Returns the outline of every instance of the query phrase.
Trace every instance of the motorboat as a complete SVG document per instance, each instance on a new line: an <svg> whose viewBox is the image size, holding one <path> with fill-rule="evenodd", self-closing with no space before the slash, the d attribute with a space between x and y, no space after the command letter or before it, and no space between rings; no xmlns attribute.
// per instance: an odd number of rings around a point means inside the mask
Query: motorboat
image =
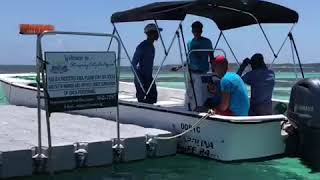
<svg viewBox="0 0 320 180"><path fill-rule="evenodd" d="M184 101L184 90L158 87L159 96L159 101L153 105L136 102L135 93L135 88L133 83L120 82L119 100L120 122L123 123L134 124L142 126L168 130L175 134L189 130L191 131L179 138L179 144L178 148L179 152L187 153L224 161L232 161L253 159L266 158L283 154L285 150L285 137L281 132L281 123L286 120L285 116L281 114L276 115L249 117L235 117L215 115L208 116L200 124L195 127L192 126L202 118L206 116L206 112L199 113L185 110ZM15 105L33 107L37 107L37 88L34 80L27 80L22 77L35 77L35 74L0 74L1 85L6 95L8 102ZM82 110L73 112L74 113L95 117L101 117L107 119L115 119L115 108L103 108L99 109ZM287 102L279 100L274 100L274 104L283 103Z"/></svg>
<svg viewBox="0 0 320 180"><path fill-rule="evenodd" d="M136 102L134 83L120 82L119 95L119 118L122 123L126 123L167 130L178 135L171 138L178 138L178 152L186 153L223 161L236 161L262 159L284 155L286 147L287 134L282 131L282 124L288 120L286 116L288 101L273 100L274 107L285 107L281 113L275 108L273 114L264 116L223 116L212 113L191 111L185 105L185 91L177 89L158 87L158 101L155 105ZM278 53L273 49L264 31L262 24L266 23L283 24L296 24L299 18L298 13L288 8L270 2L255 0L244 1L236 0L229 1L211 0L179 1L153 3L140 7L120 12L114 13L110 19L114 27L113 35L116 35L130 62L131 59L115 24L119 23L154 20L156 25L159 20L181 21L168 49L164 46L165 56L158 70L152 83L156 83L160 71L176 39L178 39L182 65L190 54L185 47L182 22L188 14L209 18L216 23L220 31L219 37L213 52L218 51L217 46L221 38L227 41L223 31L238 28L243 28L250 25L256 25L261 29L276 60L285 42L289 39L298 57L300 69L304 78L303 70L292 33L293 25ZM34 107L39 107L37 89L41 86L36 81L26 78L31 76L35 77L35 74L1 74L0 79L1 83L10 104ZM94 109L71 111L73 113L116 120L117 114L115 108ZM204 92L195 92L195 96L207 97ZM160 141L171 140L169 137L154 140ZM42 87L40 96L44 96L44 87ZM46 106L42 98L40 105L42 107ZM186 68L185 77L191 74ZM144 89L146 94L150 92L151 85L149 89ZM108 51L112 42L111 38ZM160 39L163 40L160 32ZM202 86L206 86L205 82Z"/></svg>

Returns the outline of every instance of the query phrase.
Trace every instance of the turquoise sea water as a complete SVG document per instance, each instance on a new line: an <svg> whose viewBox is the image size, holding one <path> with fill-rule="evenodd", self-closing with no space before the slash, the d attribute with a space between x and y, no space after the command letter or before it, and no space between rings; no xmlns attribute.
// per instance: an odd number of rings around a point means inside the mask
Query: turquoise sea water
<svg viewBox="0 0 320 180"><path fill-rule="evenodd" d="M298 159L282 158L284 159L253 163L244 163L230 164L217 162L213 160L200 159L200 158L178 154L178 155L170 157L151 159L123 164L117 164L112 166L100 168L91 168L78 170L54 175L51 179L58 180L66 179L77 180L108 180L112 179L121 180L190 180L301 180L319 180L320 176L319 174L315 174L308 172L311 171L303 166ZM20 178L27 180L40 180L47 179L49 176L34 176L36 177Z"/></svg>
<svg viewBox="0 0 320 180"><path fill-rule="evenodd" d="M2 88L0 83L0 105L3 105L8 103Z"/></svg>
<svg viewBox="0 0 320 180"><path fill-rule="evenodd" d="M94 180L125 179L138 179L136 180L145 179L151 180L166 179L179 180L177 179L189 180L195 179L202 180L202 179L243 180L320 180L320 173L314 173L307 167L302 164L298 158L285 158L259 162L237 163L223 163L212 160L209 160L196 157L178 154L179 155L162 158L157 158L123 164L116 164L108 167L83 169L57 174L51 177L42 175L33 177L19 178L29 180L56 179L64 179L85 180L90 179ZM287 99L289 98L291 84L295 83L295 77L293 73L285 72L277 73L277 86L274 93L274 98ZM161 73L158 86L184 89L183 77L183 73ZM132 73L123 73L121 79L125 81L132 81ZM7 104L3 91L0 86L0 104ZM307 73L306 77L320 77L320 73Z"/></svg>
<svg viewBox="0 0 320 180"><path fill-rule="evenodd" d="M301 78L301 76L299 73L296 77L296 74L292 72L277 72L276 75L276 86L274 90L273 97L273 98L278 99L285 100L289 100L289 99L291 88L297 80ZM167 73L161 73L159 76L159 80L157 81L157 85L162 87L166 87L180 89L185 89L184 76L184 74L180 72L169 72ZM131 73L126 72L121 74L121 79L125 81L131 82L133 81L133 77L132 73ZM305 78L320 78L320 73L318 72L309 72L305 73ZM250 90L249 86L247 90Z"/></svg>

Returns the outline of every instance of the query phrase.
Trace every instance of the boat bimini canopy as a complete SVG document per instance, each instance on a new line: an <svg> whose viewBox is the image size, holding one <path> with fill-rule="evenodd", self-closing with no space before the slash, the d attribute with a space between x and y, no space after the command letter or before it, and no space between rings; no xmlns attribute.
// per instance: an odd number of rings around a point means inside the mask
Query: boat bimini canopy
<svg viewBox="0 0 320 180"><path fill-rule="evenodd" d="M114 27L113 34L117 34L129 61L132 64L130 56L120 36L115 24L117 23L153 20L157 26L157 20L172 20L181 21L172 40L168 48L167 49L162 37L161 32L159 32L161 42L163 46L165 55L157 71L153 81L148 89L144 89L138 76L134 68L132 68L133 72L139 83L141 88L146 96L150 91L152 86L157 79L160 71L176 38L178 42L180 53L181 62L184 66L183 54L181 42L182 41L185 54L187 69L188 71L189 56L194 51L215 51L220 50L225 54L223 50L217 49L218 44L222 36L225 41L231 53L238 64L240 64L223 31L246 26L257 24L261 30L273 54L274 58L270 66L274 63L288 39L290 39L292 51L292 58L295 65L295 55L297 58L300 66L300 70L303 78L304 76L300 59L292 33L294 26L299 21L299 16L297 12L283 6L269 2L257 0L192 0L186 1L180 1L158 2L125 11L114 13L111 18L111 21ZM194 50L189 52L186 47L182 24L183 21L187 15L195 15L211 19L216 23L220 31L220 34L213 49L209 50ZM284 40L277 53L273 48L261 24L265 23L280 24L293 24L287 36ZM184 75L185 79L185 83L187 83L187 75L185 71ZM109 45L109 49L112 42L112 38ZM188 74L190 77L190 70Z"/></svg>
<svg viewBox="0 0 320 180"><path fill-rule="evenodd" d="M298 13L288 8L270 2L255 0L228 0L230 1L222 0L196 0L194 1L182 1L160 2L150 4L145 6L121 12L114 13L111 18L112 23L152 20L184 20L187 14L195 15L212 19L217 25L220 30L225 30L261 23L297 23L299 18Z"/></svg>

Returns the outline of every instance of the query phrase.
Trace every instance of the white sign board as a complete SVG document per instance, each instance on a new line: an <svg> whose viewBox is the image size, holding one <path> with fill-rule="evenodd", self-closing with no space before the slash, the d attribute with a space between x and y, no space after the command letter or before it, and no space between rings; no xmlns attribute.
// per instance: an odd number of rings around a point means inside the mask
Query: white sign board
<svg viewBox="0 0 320 180"><path fill-rule="evenodd" d="M113 106L117 103L117 94L116 69L116 56L114 52L45 52L45 58L48 63L46 67L47 89L49 97L49 109L50 107L55 111L61 111L93 108ZM64 108L56 107L58 106L64 106Z"/></svg>

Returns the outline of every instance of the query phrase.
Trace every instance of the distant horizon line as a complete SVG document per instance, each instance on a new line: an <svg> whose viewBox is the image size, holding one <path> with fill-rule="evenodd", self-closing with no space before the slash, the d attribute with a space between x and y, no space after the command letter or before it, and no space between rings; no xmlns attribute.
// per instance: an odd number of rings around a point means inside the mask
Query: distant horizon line
<svg viewBox="0 0 320 180"><path fill-rule="evenodd" d="M0 64L0 66L37 66L34 64ZM295 65L292 63L275 63L273 64L280 65ZM165 66L180 65L182 64L164 64L166 65L162 65ZM301 63L304 64L320 64L320 62L318 63ZM231 64L239 64L235 62L231 62L233 63L228 63ZM270 63L267 63L267 65L270 65ZM299 65L299 63L296 63L296 65ZM125 65L126 68L126 66L129 67L129 65Z"/></svg>
<svg viewBox="0 0 320 180"><path fill-rule="evenodd" d="M0 66L37 66L34 64L35 65L29 64L0 64ZM290 63L274 63L274 65L299 65L297 62L296 64ZM302 63L302 65L320 65L320 63ZM180 64L165 64L167 65L163 65L163 67L168 66L173 66L182 65ZM230 63L228 64L234 65L238 65L238 63ZM131 67L128 65L124 65L126 66L120 66L123 67ZM158 67L160 66L156 66L154 67ZM266 64L269 65L271 64Z"/></svg>

